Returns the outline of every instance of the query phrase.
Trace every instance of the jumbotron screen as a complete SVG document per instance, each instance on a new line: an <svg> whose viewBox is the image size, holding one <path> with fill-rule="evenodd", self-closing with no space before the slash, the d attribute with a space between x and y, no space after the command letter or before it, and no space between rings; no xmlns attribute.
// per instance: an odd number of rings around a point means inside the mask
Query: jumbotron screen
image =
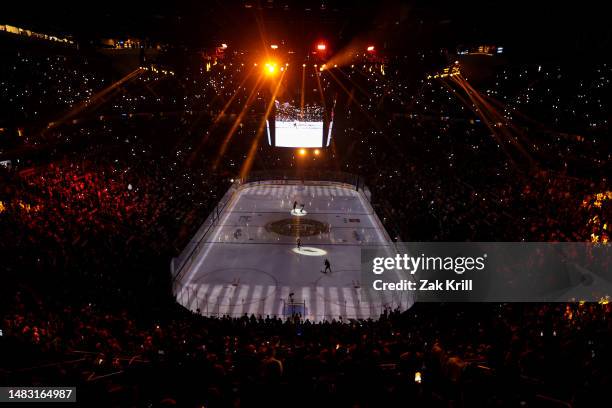
<svg viewBox="0 0 612 408"><path fill-rule="evenodd" d="M333 123L331 119L327 122L323 107L312 105L307 105L303 107L295 107L288 103L281 103L276 100L274 112L267 121L267 127L268 141L271 146L282 147L291 147L318 148L330 146L331 138L331 134Z"/></svg>

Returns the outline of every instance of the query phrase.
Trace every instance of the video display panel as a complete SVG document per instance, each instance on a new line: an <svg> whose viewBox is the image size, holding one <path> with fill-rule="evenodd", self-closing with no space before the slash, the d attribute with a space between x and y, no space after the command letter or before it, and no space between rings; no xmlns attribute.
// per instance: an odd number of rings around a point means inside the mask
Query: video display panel
<svg viewBox="0 0 612 408"><path fill-rule="evenodd" d="M267 122L268 141L270 145L278 147L302 148L319 148L329 146L331 139L332 121L327 125L324 119L324 112L323 108L319 106L307 105L303 107L295 107L288 103L281 103L276 100L274 114Z"/></svg>
<svg viewBox="0 0 612 408"><path fill-rule="evenodd" d="M323 121L317 122L308 122L296 121L290 122L280 121L276 121L275 127L276 129L276 146L281 147L293 147L316 148L322 147L323 133Z"/></svg>

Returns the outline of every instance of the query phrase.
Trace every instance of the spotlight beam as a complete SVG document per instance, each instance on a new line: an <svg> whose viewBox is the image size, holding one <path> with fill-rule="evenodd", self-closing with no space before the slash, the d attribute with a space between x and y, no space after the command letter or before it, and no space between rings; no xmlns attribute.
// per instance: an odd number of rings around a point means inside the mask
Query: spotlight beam
<svg viewBox="0 0 612 408"><path fill-rule="evenodd" d="M224 116L226 111L231 105L239 93L241 89L250 77L254 69L254 66L251 66L247 74L238 86L235 91L230 98L225 104L222 109L219 113L215 118L213 122L213 125L217 124L220 119Z"/></svg>
<svg viewBox="0 0 612 408"><path fill-rule="evenodd" d="M483 122L487 127L512 164L519 173L521 173L516 162L507 148L506 144L506 140L517 149L520 154L528 160L529 165L537 167L537 164L531 156L508 130L504 128L500 129L496 128L492 123L505 122L505 118L492 106L484 100L477 90L470 85L466 80L459 75L456 75L451 78L465 93L472 102L470 108L476 115L480 117Z"/></svg>
<svg viewBox="0 0 612 408"><path fill-rule="evenodd" d="M505 117L493 106L484 99L482 95L463 78L460 75L453 78L470 91L470 94L474 96L480 104L481 111L489 113L494 123L505 123L506 121ZM500 131L503 136L506 137L515 148L529 160L530 164L534 165L534 160L528 152L524 148L510 131L511 128L518 137L527 138L515 126L511 125L507 128L504 126ZM531 141L526 140L527 144L529 145Z"/></svg>
<svg viewBox="0 0 612 408"><path fill-rule="evenodd" d="M271 96L270 101L267 106L266 111L258 128L254 139L252 143L246 158L242 166L240 173L240 178L245 179L248 175L252 167L255 156L256 156L258 147L266 125L266 120L270 114L275 102L276 97L281 86L285 74L288 70L284 70L281 75L275 88Z"/></svg>
<svg viewBox="0 0 612 408"><path fill-rule="evenodd" d="M208 128L205 135L202 139L198 145L191 154L188 162L189 166L194 161L208 141L210 137L212 130L215 129L221 119L225 114L227 110L231 105L239 93L241 89L245 84L252 74L255 66L251 66L249 70L230 98L225 104L221 110L216 116L212 123ZM218 96L217 95L213 98L213 103ZM192 131L195 126L195 121L192 129Z"/></svg>
<svg viewBox="0 0 612 408"><path fill-rule="evenodd" d="M126 75L122 78L99 91L88 99L82 101L72 108L61 117L55 121L51 122L41 134L42 136L47 131L55 128L74 118L84 111L89 108L96 108L106 101L105 97L110 95L126 83L138 77L143 71L141 68L137 68Z"/></svg>
<svg viewBox="0 0 612 408"><path fill-rule="evenodd" d="M339 69L336 70L341 73L351 84L365 96L369 98L373 99L373 95L358 84L346 74L343 70L339 68ZM358 71L361 73L359 70Z"/></svg>
<svg viewBox="0 0 612 408"><path fill-rule="evenodd" d="M378 124L368 113L363 106L359 103L354 104L360 109L364 116L372 125L385 139L393 148L393 152L399 155L402 160L407 162L410 159L406 153L405 149L401 149L387 134ZM352 98L352 94L354 91L349 91L344 84L341 83L332 71L327 71L334 80L343 90L347 94L349 98ZM353 149L350 146L348 150ZM355 142L357 141L353 141L353 147Z"/></svg>
<svg viewBox="0 0 612 408"><path fill-rule="evenodd" d="M306 70L304 66L302 66L301 86L300 95L300 118L303 119L304 102L305 92L305 72Z"/></svg>
<svg viewBox="0 0 612 408"><path fill-rule="evenodd" d="M349 98L349 100L354 100L354 91L349 91L347 87L336 77L332 71L327 71L337 84L342 88ZM378 125L374 119L370 116L366 110L361 104L356 102L355 104L362 112L368 121L379 130L382 131L382 129Z"/></svg>
<svg viewBox="0 0 612 408"><path fill-rule="evenodd" d="M322 86L320 80L319 72L315 66L314 71L315 76L317 83L317 85L321 101L322 107L323 105L324 112L326 112L326 105L323 91Z"/></svg>
<svg viewBox="0 0 612 408"><path fill-rule="evenodd" d="M232 138L239 126L248 109L256 95L260 87L263 76L261 73L254 87L248 97L243 108L238 116L234 122L230 130L226 136L213 163L212 168L214 170L216 170L218 166L220 161L223 157Z"/></svg>

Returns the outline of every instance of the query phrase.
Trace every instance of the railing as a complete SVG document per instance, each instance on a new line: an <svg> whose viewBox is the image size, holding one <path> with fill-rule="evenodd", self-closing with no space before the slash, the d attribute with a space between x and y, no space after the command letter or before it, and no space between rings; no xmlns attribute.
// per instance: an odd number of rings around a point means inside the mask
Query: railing
<svg viewBox="0 0 612 408"><path fill-rule="evenodd" d="M304 170L294 169L292 170L280 170L258 171L251 172L248 176L241 179L242 184L248 183L267 182L280 181L278 182L289 181L324 181L334 183L339 183L352 186L357 190L361 190L365 192L369 199L371 194L365 185L365 179L359 175L338 171L328 171Z"/></svg>
<svg viewBox="0 0 612 408"><path fill-rule="evenodd" d="M369 200L371 196L369 189L365 186L363 178L358 175L343 172L321 171L308 171L275 170L271 171L260 171L252 172L246 177L235 181L187 245L179 255L171 260L171 270L173 285L178 282L193 260L195 255L199 252L202 243L211 231L218 221L221 214L237 190L242 184L264 182L275 182L315 180L340 183L353 186L357 190L361 189ZM174 293L177 294L176 288L173 288Z"/></svg>
<svg viewBox="0 0 612 408"><path fill-rule="evenodd" d="M228 190L199 229L180 254L171 260L171 269L173 285L173 294L176 295L183 290L180 282L183 274L189 267L195 259L207 237L217 224L222 213L238 189L243 185L249 183L286 183L303 182L307 184L311 181L324 181L328 183L336 183L346 186L350 186L356 190L362 192L367 201L371 203L371 192L365 184L365 180L362 176L350 173L338 171L320 171L296 169L292 170L252 171L248 176L235 181ZM392 241L398 240L399 235L395 233L390 237ZM381 226L386 233L389 223Z"/></svg>
<svg viewBox="0 0 612 408"><path fill-rule="evenodd" d="M175 294L179 303L186 308L203 316L240 318L246 315L264 316L268 315L276 317L285 318L298 314L303 318L317 321L337 319L341 317L345 319L368 318L376 318L387 311L398 309L403 310L410 308L415 301L410 293L400 293L386 300L375 301L359 301L351 303L346 300L337 302L338 310L333 312L329 310L325 311L313 309L313 298L290 301L276 292L262 299L231 299L221 294L213 296L202 296L198 294L199 288L191 285L183 285L179 282L175 282L178 290Z"/></svg>
<svg viewBox="0 0 612 408"><path fill-rule="evenodd" d="M229 202L240 185L240 181L236 181L231 186L219 202L212 211L210 215L200 227L194 236L179 255L171 260L171 270L173 281L179 280L183 272L187 269L186 267L192 263L194 253L195 254L200 250L201 244L212 230L218 221L221 214Z"/></svg>
<svg viewBox="0 0 612 408"><path fill-rule="evenodd" d="M401 236L401 230L394 221L394 215L386 208L379 204L372 203L372 206L385 230L389 236L390 240L395 243L402 241Z"/></svg>

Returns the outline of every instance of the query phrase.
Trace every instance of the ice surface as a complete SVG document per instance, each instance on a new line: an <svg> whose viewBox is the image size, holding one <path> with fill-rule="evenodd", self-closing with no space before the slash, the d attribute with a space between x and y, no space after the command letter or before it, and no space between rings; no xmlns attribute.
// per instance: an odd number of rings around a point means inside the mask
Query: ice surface
<svg viewBox="0 0 612 408"><path fill-rule="evenodd" d="M192 310L200 309L202 314L239 316L245 314L284 316L297 311L305 317L316 321L343 318L378 318L384 307L407 309L413 303L406 294L371 291L360 286L360 250L363 245L391 247L390 239L363 193L348 185L314 182L284 184L263 182L240 187L219 217L217 224L212 228L174 287L178 302ZM329 231L310 236L300 236L302 249L297 249L295 236L281 235L265 227L271 222L293 218L318 221L329 225ZM302 203L307 214L300 217L291 214L295 200L298 213ZM324 259L330 259L332 273L324 273ZM293 293L293 309L289 304L289 293Z"/></svg>

